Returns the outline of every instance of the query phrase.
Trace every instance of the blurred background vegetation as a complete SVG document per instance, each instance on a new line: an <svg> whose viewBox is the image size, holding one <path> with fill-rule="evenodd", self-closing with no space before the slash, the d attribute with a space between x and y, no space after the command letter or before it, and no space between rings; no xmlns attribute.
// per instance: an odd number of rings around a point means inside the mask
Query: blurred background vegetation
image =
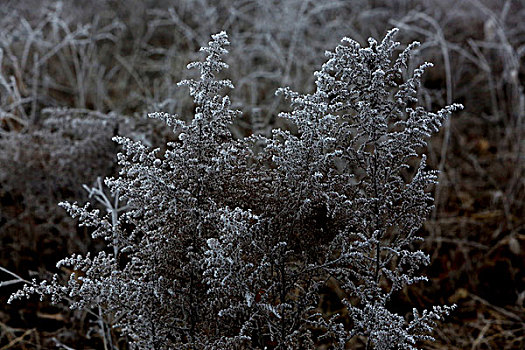
<svg viewBox="0 0 525 350"><path fill-rule="evenodd" d="M235 107L244 113L232 129L236 138L289 126L276 116L285 106L273 93L284 84L302 93L314 90L312 73L323 64L325 50L331 49L346 35L364 44L369 36L381 39L392 26L402 29L397 39L406 45L414 40L422 42L413 66L429 60L436 65L426 73L419 101L430 110L455 102L465 104L465 110L455 114L431 143L429 161L431 167L441 170L440 183L435 189L436 206L422 233L427 239L422 248L431 254L432 262L425 272L431 281L407 289L393 301L392 308L458 303L457 312L438 328L435 343L423 344L426 349L525 349L525 176L525 91L525 0L340 0L320 1L298 0L180 0L9 1L3 0L0 7L0 265L27 279L56 272L55 261L72 253L101 248L100 242L91 240L89 232L77 226L56 203L64 200L85 202L88 198L81 184L92 184L98 176L116 175L115 157L118 150L110 138L118 133L157 147L173 137L166 127L144 117L148 112L161 111L178 114L182 119L192 118L193 106L185 90L176 88L176 83L189 76L184 66L197 58L197 49L208 41L210 34L226 29L231 41L228 76L237 88L230 94ZM4 302L19 286L3 282L0 295L0 349L101 348L100 336L90 333L90 315L35 300L8 306ZM12 279L8 274L0 271L0 282Z"/></svg>

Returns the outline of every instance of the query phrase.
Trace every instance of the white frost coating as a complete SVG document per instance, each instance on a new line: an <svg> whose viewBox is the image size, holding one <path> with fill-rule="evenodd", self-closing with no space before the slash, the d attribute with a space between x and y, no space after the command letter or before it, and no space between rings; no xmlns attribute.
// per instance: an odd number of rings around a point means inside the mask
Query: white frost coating
<svg viewBox="0 0 525 350"><path fill-rule="evenodd" d="M392 295L407 285L426 280L416 272L430 261L428 255L411 247L422 238L415 236L432 207L432 198L426 188L437 180L437 172L427 170L424 155L414 176L408 180L402 172L426 145L426 138L436 132L457 104L434 113L417 106L417 91L426 63L412 72L406 72L410 49L393 59L397 44L393 39L398 30L391 30L381 42L369 39L369 47L362 48L357 42L345 37L315 75L316 93L302 94L283 87L278 92L290 101L290 111L279 114L297 127L297 134L276 128L268 138L262 135L235 140L228 129L239 112L231 108L231 101L223 93L234 86L230 81L216 77L228 66L222 59L229 44L226 32L217 33L203 50L207 58L187 66L199 70L200 78L185 80L179 85L187 86L196 106L194 119L187 125L171 115L153 112L150 117L162 120L178 134L178 141L168 144L162 156L142 143L122 137L113 138L123 147L119 157L120 177L106 181L111 190L126 202L126 210L115 221L86 206L64 203L63 207L84 225L94 228L94 236L105 237L114 254L74 255L59 262L76 270L64 286L56 277L50 282L31 282L9 300L34 293L51 296L53 303L71 299L72 308L92 309L120 323L108 325L108 329L119 329L133 348L185 349L282 348L315 348L321 338L335 349L351 348L358 337L366 339L370 349L417 349L420 341L429 339L435 323L453 308L436 306L431 310L415 311L409 319L387 309ZM343 300L347 328L338 317L325 316L318 307L320 295L328 280L335 282L348 298Z"/></svg>

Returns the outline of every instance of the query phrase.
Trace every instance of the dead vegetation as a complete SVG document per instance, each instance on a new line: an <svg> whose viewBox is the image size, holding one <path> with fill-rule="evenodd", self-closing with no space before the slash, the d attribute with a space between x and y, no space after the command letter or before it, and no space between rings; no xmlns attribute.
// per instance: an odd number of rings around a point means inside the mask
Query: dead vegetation
<svg viewBox="0 0 525 350"><path fill-rule="evenodd" d="M167 133L143 122L140 115L157 110L188 115L189 104L175 86L195 52L211 33L227 29L231 39L232 80L237 87L231 100L243 107L244 116L234 131L239 136L271 127L287 127L276 115L280 107L273 91L283 83L303 91L312 85L309 72L319 68L323 52L345 35L363 39L371 35L381 37L387 28L396 26L402 29L402 42L421 40L420 61L435 61L435 67L427 73L421 101L430 107L458 102L465 105L464 111L457 114L431 143L429 165L442 171L436 191L436 209L425 226L425 251L430 252L432 263L426 272L431 283L408 289L396 299L401 310L411 305L458 303L457 311L438 329L436 342L423 345L429 349L521 349L525 347L525 139L525 23L525 2L521 0L449 0L343 1L321 2L290 0L269 6L251 0L185 1L175 5L162 1L124 3L100 0L80 8L75 3L47 1L41 6L30 1L8 2L0 11L0 265L25 278L55 270L55 260L96 244L54 204L62 200L86 200L80 185L113 173L113 156L116 151L110 140L116 130L156 145ZM101 336L89 332L92 317L33 300L25 304L0 308L0 349L102 348ZM2 282L0 301L2 306L18 285ZM79 123L90 124L91 134L79 133ZM12 276L0 271L1 281L10 281ZM79 153L65 151L75 146Z"/></svg>

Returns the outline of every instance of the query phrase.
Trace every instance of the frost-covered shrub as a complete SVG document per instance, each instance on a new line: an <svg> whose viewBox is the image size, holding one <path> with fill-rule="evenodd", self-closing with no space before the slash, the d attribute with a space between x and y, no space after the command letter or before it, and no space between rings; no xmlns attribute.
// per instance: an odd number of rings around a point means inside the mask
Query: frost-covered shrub
<svg viewBox="0 0 525 350"><path fill-rule="evenodd" d="M51 267L57 253L64 254L68 251L85 250L86 238L76 237L75 222L56 204L61 201L86 198L81 187L82 183L91 183L100 173L111 174L118 149L111 139L117 129L117 120L115 116L94 112L89 113L67 109L46 109L42 114L40 122L25 130L8 132L0 136L0 243L5 249L1 250L0 257L9 264L16 272ZM49 264L42 267L45 261Z"/></svg>
<svg viewBox="0 0 525 350"><path fill-rule="evenodd" d="M410 45L394 60L394 29L379 43L370 38L367 48L346 37L334 51L327 53L328 60L315 75L317 88L313 94L301 94L285 88L278 91L291 101L291 110L280 115L298 127L296 134L278 129L269 137L258 135L236 141L228 130L238 112L232 109L223 89L233 87L232 83L217 76L227 66L222 59L229 41L224 32L214 35L208 46L201 49L208 54L205 60L188 65L200 71L200 79L183 81L181 85L188 86L196 106L194 118L188 124L167 113L150 114L173 128L177 137L164 152L120 136L114 139L124 148L119 157L120 177L106 179L106 185L129 208L118 216L114 210L104 216L87 206L62 203L73 217L79 217L82 225L94 227L94 237L105 237L110 249L94 255L74 255L59 262L75 271L64 286L57 277L51 282L27 285L12 298L35 293L51 296L54 302L69 300L72 308L95 309L103 336L109 342L112 330L127 337L134 348L236 349L243 348L315 349L323 343L342 350L349 345L381 349L401 348L416 349L418 340L429 339L434 323L452 308L435 306L431 311L415 312L408 319L389 310L388 301L403 287L425 279L417 274L418 267L429 263L428 255L412 247L419 239L417 232L433 204L427 187L436 181L436 172L426 169L425 156L418 162L418 150L425 145L425 141L457 106L449 106L433 114L417 106L416 94L426 63L413 72L407 72L407 61L416 44ZM331 315L318 306L321 292L329 284L340 290L343 313Z"/></svg>

